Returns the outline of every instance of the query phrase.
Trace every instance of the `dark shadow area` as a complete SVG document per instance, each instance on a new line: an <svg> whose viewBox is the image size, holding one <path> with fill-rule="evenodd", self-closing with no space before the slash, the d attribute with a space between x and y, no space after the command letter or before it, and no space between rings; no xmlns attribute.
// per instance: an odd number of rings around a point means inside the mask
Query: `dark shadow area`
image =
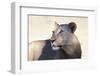
<svg viewBox="0 0 100 76"><path fill-rule="evenodd" d="M50 40L46 40L46 44L44 48L43 47L43 51L39 59L40 60L47 60L54 59L57 52L58 51L53 50L51 44Z"/></svg>

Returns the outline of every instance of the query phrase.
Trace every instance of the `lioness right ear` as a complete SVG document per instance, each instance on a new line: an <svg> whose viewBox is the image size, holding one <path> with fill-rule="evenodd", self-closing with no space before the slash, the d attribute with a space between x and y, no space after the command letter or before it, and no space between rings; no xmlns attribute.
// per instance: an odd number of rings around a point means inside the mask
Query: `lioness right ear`
<svg viewBox="0 0 100 76"><path fill-rule="evenodd" d="M68 26L71 30L72 33L74 33L77 27L76 24L77 23L71 22L68 24Z"/></svg>
<svg viewBox="0 0 100 76"><path fill-rule="evenodd" d="M55 26L58 27L59 25L55 20Z"/></svg>

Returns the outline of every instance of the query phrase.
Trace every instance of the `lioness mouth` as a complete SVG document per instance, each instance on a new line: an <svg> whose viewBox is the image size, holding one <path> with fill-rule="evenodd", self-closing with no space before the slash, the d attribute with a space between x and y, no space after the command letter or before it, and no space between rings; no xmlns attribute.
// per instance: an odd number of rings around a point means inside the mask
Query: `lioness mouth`
<svg viewBox="0 0 100 76"><path fill-rule="evenodd" d="M56 51L60 49L60 47L56 46L53 45L51 41L51 46L54 51Z"/></svg>
<svg viewBox="0 0 100 76"><path fill-rule="evenodd" d="M52 46L52 49L55 50L55 51L60 49L60 47L56 47Z"/></svg>

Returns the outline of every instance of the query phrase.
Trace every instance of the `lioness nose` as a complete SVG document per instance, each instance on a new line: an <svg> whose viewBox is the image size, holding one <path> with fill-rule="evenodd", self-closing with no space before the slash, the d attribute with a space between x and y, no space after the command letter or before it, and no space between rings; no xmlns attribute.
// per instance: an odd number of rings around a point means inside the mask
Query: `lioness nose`
<svg viewBox="0 0 100 76"><path fill-rule="evenodd" d="M55 40L51 40L52 44Z"/></svg>

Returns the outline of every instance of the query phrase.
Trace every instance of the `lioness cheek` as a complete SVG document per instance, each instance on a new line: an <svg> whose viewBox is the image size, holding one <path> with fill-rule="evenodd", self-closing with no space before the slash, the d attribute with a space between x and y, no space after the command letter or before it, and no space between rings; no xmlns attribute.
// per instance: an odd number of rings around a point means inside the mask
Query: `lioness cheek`
<svg viewBox="0 0 100 76"><path fill-rule="evenodd" d="M58 45L61 45L63 41L63 39L60 35L55 42L57 46Z"/></svg>

